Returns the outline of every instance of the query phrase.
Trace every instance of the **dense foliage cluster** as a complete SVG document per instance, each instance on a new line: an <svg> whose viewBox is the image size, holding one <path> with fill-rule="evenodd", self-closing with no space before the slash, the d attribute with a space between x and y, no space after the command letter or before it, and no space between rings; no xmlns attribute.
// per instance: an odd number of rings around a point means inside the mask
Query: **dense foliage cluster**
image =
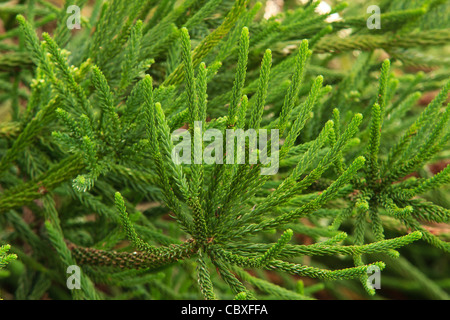
<svg viewBox="0 0 450 320"><path fill-rule="evenodd" d="M319 1L286 1L284 10L265 18L266 3L249 0L129 0L67 0L62 8L43 0L30 0L12 4L0 4L0 14L5 32L0 37L0 245L0 269L10 262L8 274L0 273L1 296L11 299L234 299L390 298L394 296L448 299L448 271L450 199L448 185L450 181L449 151L450 125L448 56L450 3L437 0L379 1L381 29L367 28L366 1L336 2L328 13L318 13ZM181 127L201 136L205 130L278 129L281 140L277 174L260 175L263 164L180 164L172 160L172 133ZM68 266L81 266L81 289L69 290L66 285ZM69 30L70 6L84 7L80 30ZM367 281L373 267L382 270L380 294ZM192 152L202 152L209 144L205 142ZM202 123L201 133L193 123Z"/></svg>

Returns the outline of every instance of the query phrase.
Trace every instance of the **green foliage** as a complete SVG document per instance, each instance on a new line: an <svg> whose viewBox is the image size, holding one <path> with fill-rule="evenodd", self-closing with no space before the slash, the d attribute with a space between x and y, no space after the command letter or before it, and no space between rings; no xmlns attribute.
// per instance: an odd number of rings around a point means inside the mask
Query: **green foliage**
<svg viewBox="0 0 450 320"><path fill-rule="evenodd" d="M4 245L0 247L0 268L4 269L3 268L12 261L16 259L17 259L17 255L13 254L8 254L8 252L10 249L10 245Z"/></svg>
<svg viewBox="0 0 450 320"><path fill-rule="evenodd" d="M430 173L430 165L449 158L450 121L448 63L439 64L450 38L449 26L430 23L439 10L450 10L444 1L422 1L419 6L402 1L382 2L381 29L367 30L365 6L340 4L324 15L316 13L318 2L311 1L264 19L265 4L248 0L132 1L96 1L90 17L81 17L82 30L71 33L66 27L68 3L84 6L86 1L68 1L63 9L44 1L0 7L7 31L1 36L0 71L0 110L10 110L0 123L0 241L9 243L26 269L5 285L19 299L40 299L45 294L55 299L315 299L326 290L336 298L344 298L342 287L364 298L389 298L389 292L379 293L366 283L372 266L383 270L381 282L409 296L449 299L445 256L450 250L448 232L432 232L434 226L447 227L450 216L449 188L450 166ZM265 164L211 164L201 163L183 164L173 161L172 131L184 127L193 136L202 136L206 129L216 129L225 136L226 130L278 129L282 141L275 175L260 175ZM66 268L78 264L82 270L80 291L66 289ZM422 93L439 91L423 110L418 106ZM0 268L17 256L6 254L10 246L0 247ZM192 144L194 156L207 151L208 143ZM54 20L57 28L49 33L35 31ZM432 254L437 266L425 267ZM341 20L329 22L333 14L340 14ZM257 153L270 151L271 142Z"/></svg>
<svg viewBox="0 0 450 320"><path fill-rule="evenodd" d="M11 246L9 245L3 245L1 246L0 247L0 278L3 278L9 276L9 272L3 270L10 262L16 260L18 255L14 254L8 254L9 249L10 251Z"/></svg>

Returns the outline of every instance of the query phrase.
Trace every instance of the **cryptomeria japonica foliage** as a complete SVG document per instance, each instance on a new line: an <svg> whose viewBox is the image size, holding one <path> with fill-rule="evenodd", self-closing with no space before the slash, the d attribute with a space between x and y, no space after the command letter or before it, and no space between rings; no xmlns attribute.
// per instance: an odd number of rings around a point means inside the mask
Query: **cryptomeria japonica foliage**
<svg viewBox="0 0 450 320"><path fill-rule="evenodd" d="M450 181L450 165L430 173L429 165L449 158L450 125L448 63L422 48L444 48L450 38L450 29L435 21L440 12L450 12L446 1L381 1L381 29L367 29L365 7L338 2L326 15L317 13L319 2L310 1L265 19L265 3L243 0L94 1L87 15L81 17L81 29L72 33L67 26L69 5L86 6L86 1L67 1L62 9L42 0L0 8L7 31L2 35L0 66L1 103L11 112L0 121L0 242L11 244L0 249L0 267L17 258L11 265L12 274L2 282L9 297L20 299L60 298L89 299L260 299L314 299L323 290L341 299L344 287L366 298L379 295L369 281L370 270L382 270L381 283L409 294L420 288L422 297L447 299L445 272L429 271L420 260L426 251L449 254L448 232L437 232L430 226L446 226L450 216L447 186ZM181 163L174 161L172 132L183 127L192 137L213 129L222 134L251 129L278 130L280 142L275 174L263 175L264 163ZM81 267L80 289L70 290L66 287L67 266ZM206 152L210 143L192 144L192 154ZM423 109L418 106L424 92L436 92ZM271 139L265 148L260 146L256 153L268 152L277 141ZM351 64L350 68L331 69L332 64ZM410 259L409 247L416 248L416 259ZM56 21L56 27L42 30L50 21Z"/></svg>

